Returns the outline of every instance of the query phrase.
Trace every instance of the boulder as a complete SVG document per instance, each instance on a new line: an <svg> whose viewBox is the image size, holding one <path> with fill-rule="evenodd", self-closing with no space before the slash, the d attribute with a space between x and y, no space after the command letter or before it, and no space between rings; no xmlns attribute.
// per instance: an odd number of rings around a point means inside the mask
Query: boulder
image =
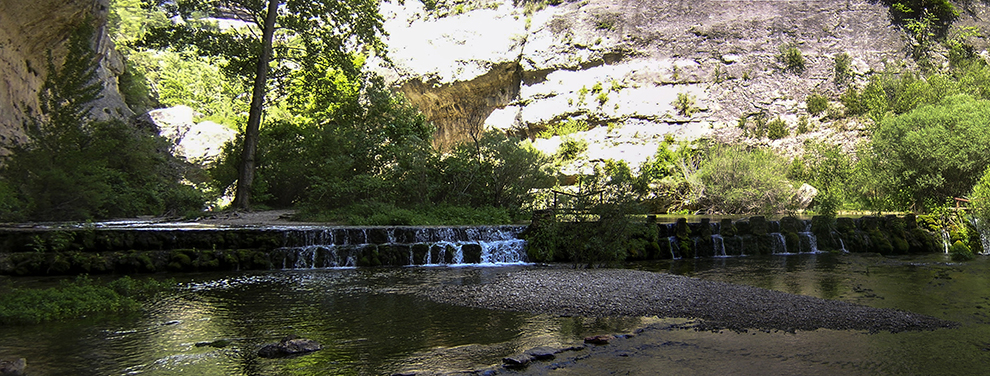
<svg viewBox="0 0 990 376"><path fill-rule="evenodd" d="M189 106L179 106L153 110L141 116L137 123L147 125L151 125L153 129L157 129L160 135L168 140L174 145L173 154L179 157L186 158L189 162L206 165L214 162L221 152L223 145L236 137L237 132L223 125L208 121L195 124L195 117L199 115Z"/></svg>
<svg viewBox="0 0 990 376"><path fill-rule="evenodd" d="M305 354L317 351L322 349L322 345L314 340L299 338L293 335L284 338L278 343L265 345L258 351L258 355L263 358L277 358Z"/></svg>
<svg viewBox="0 0 990 376"><path fill-rule="evenodd" d="M26 362L25 358L20 358L14 361L8 360L0 360L0 376L21 376L25 374Z"/></svg>
<svg viewBox="0 0 990 376"><path fill-rule="evenodd" d="M818 189L808 184L802 184L798 189L795 194L793 198L793 202L795 206L799 209L805 209L809 207L813 200L819 193Z"/></svg>

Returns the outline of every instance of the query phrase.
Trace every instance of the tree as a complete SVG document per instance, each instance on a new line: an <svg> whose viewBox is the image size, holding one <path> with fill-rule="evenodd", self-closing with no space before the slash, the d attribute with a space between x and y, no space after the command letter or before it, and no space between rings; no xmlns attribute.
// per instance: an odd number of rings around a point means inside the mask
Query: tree
<svg viewBox="0 0 990 376"><path fill-rule="evenodd" d="M361 73L353 63L353 56L361 50L382 54L385 48L379 37L384 34L382 18L376 0L149 0L181 21L151 31L144 41L143 45L161 48L192 46L203 56L223 57L226 61L224 69L229 75L253 82L252 100L247 124L245 128L235 201L235 207L249 210L259 132L266 104L265 95L273 88L285 91L287 80L293 70L324 72L329 68L338 68L344 74L354 78ZM250 24L242 29L220 29L211 17L244 19Z"/></svg>
<svg viewBox="0 0 990 376"><path fill-rule="evenodd" d="M899 116L886 118L874 131L868 148L859 153L860 161L870 167L862 171L866 187L873 186L873 190L895 199L898 209L906 209L912 206L919 209L927 206L944 204L946 200L968 194L990 162L990 101L976 99L968 95L962 94L949 97L936 106L923 106Z"/></svg>

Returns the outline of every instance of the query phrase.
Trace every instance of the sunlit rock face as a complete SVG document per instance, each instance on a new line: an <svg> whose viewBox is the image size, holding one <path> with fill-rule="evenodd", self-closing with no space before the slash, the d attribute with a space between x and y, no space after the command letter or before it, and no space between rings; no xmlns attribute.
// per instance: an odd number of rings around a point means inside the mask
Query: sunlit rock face
<svg viewBox="0 0 990 376"><path fill-rule="evenodd" d="M100 119L126 117L132 115L119 94L117 87L117 77L123 70L124 65L121 56L113 50L113 45L106 32L106 21L109 8L109 0L12 0L0 2L0 156L7 153L6 147L25 140L23 125L27 117L38 112L37 95L47 73L47 55L50 50L57 65L65 56L64 45L76 24L89 18L96 24L96 35L93 44L100 58L98 74L106 89L102 98L94 106L93 116Z"/></svg>
<svg viewBox="0 0 990 376"><path fill-rule="evenodd" d="M614 158L627 160L633 167L653 153L668 133L679 139L710 137L739 141L742 131L735 126L741 116L763 112L786 120L793 136L799 115L805 114L805 97L814 92L836 96L846 88L833 80L834 56L847 52L851 58L852 83L869 72L883 70L885 62L909 64L910 38L891 23L888 9L879 2L864 0L836 1L721 1L590 0L570 1L529 12L508 2L482 2L428 12L419 1L383 3L392 67L386 71L411 101L438 125L438 144L448 147L488 127L532 137L549 125L569 119L584 119L594 128L573 136L589 140L586 160ZM799 147L803 138L812 137L842 142L863 125L854 122L837 127L825 126L812 117L810 133L772 143L779 148ZM800 49L807 68L801 73L787 71L779 58L782 45ZM696 112L684 116L673 104L680 93L693 98ZM561 142L558 137L535 141L538 148L552 154Z"/></svg>
<svg viewBox="0 0 990 376"><path fill-rule="evenodd" d="M153 110L141 115L137 122L153 126L159 134L168 140L173 148L171 152L174 156L180 157L191 163L206 167L216 162L222 151L223 146L236 138L237 132L223 125L210 121L196 122L196 116L203 116L197 113L190 106L179 106Z"/></svg>

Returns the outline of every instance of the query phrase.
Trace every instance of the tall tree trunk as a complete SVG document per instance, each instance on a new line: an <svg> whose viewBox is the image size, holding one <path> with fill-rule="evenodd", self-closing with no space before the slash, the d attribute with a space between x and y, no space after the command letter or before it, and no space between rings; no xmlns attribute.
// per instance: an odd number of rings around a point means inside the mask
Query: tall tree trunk
<svg viewBox="0 0 990 376"><path fill-rule="evenodd" d="M250 198L255 169L255 157L264 107L267 78L271 56L273 37L279 2L278 0L269 0L267 13L263 30L262 50L257 63L257 70L253 90L252 100L247 125L245 131L242 159L234 202L234 207L245 210L250 209Z"/></svg>

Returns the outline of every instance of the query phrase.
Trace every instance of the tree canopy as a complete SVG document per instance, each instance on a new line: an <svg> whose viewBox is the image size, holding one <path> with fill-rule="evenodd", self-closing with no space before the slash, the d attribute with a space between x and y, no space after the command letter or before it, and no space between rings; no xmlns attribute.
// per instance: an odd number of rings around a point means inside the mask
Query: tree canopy
<svg viewBox="0 0 990 376"><path fill-rule="evenodd" d="M255 156L265 105L265 96L272 88L277 93L284 93L289 79L297 74L323 76L328 70L336 70L349 77L357 77L360 72L353 63L355 52L366 52L383 54L385 49L379 37L384 33L383 22L378 10L378 2L373 0L288 0L284 2L276 0L152 0L154 5L166 10L175 23L151 30L144 40L145 45L158 47L195 46L197 51L205 56L216 56L224 58L224 70L231 76L254 82L250 111L244 133L235 201L235 205L243 209L249 208L255 169ZM218 16L246 21L243 27L221 28L216 20Z"/></svg>

